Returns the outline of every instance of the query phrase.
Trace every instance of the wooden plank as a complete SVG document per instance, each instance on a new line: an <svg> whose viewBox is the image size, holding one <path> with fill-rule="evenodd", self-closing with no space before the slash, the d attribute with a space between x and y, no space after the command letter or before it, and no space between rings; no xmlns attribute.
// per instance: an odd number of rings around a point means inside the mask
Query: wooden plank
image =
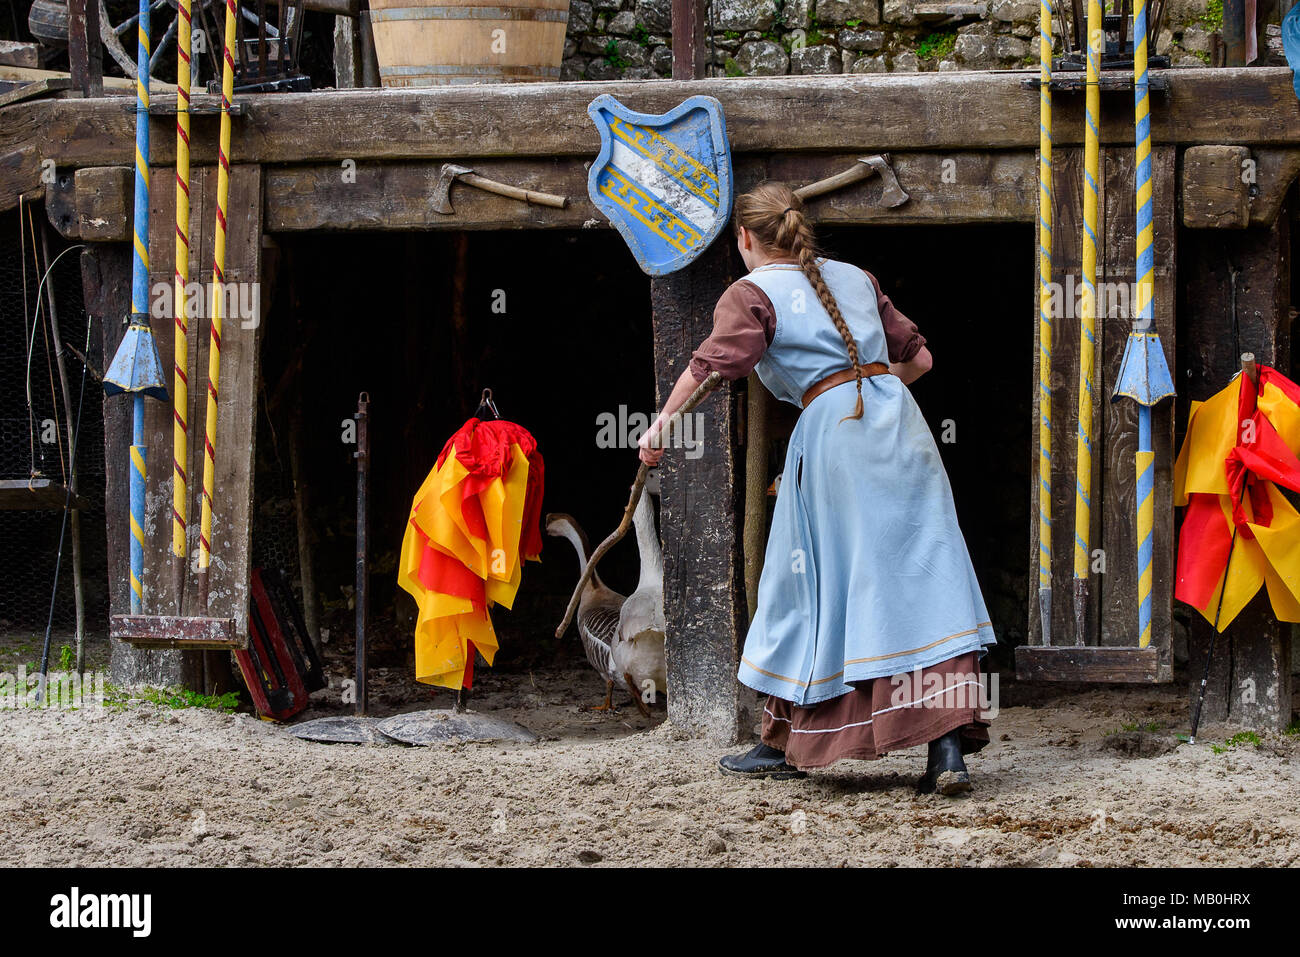
<svg viewBox="0 0 1300 957"><path fill-rule="evenodd" d="M108 584L111 614L125 614L129 608L128 449L131 439L130 403L119 396L104 397L105 491ZM125 330L124 320L130 310L132 252L129 244L94 244L80 255L84 302L88 315L100 323L104 356L113 356ZM201 655L170 651L136 649L118 640L111 642L110 675L112 682L124 686L183 686L195 690L202 690Z"/></svg>
<svg viewBox="0 0 1300 957"><path fill-rule="evenodd" d="M735 679L747 618L743 573L742 536L743 451L737 432L738 388L726 383L699 407L704 447L701 455L688 461L680 448L668 451L661 466L661 530L664 558L664 609L667 622L668 718L677 726L720 742L733 742L749 731L750 715L745 705L754 696ZM732 244L717 242L689 267L651 282L658 398L661 404L696 346L710 332L713 305L737 274Z"/></svg>
<svg viewBox="0 0 1300 957"><path fill-rule="evenodd" d="M1101 682L1112 683L1154 683L1171 680L1161 665L1157 649L1085 647L1039 647L1021 646L1015 650L1017 680L1032 681Z"/></svg>
<svg viewBox="0 0 1300 957"><path fill-rule="evenodd" d="M134 213L134 169L130 167L90 167L76 170L74 183L76 228L79 238L95 241L127 241L131 235L131 224ZM174 181L165 170L155 169L151 171L155 183L169 183Z"/></svg>
<svg viewBox="0 0 1300 957"><path fill-rule="evenodd" d="M341 164L271 167L266 171L266 230L271 231L382 229L387 230L553 228L607 228L607 222L587 197L587 161L576 158L526 159L469 159L468 163L483 175L506 183L566 195L571 202L562 210L527 205L465 186L453 187L454 215L442 216L430 212L430 199L440 176L441 162L365 163L351 169ZM1029 222L1035 217L1037 176L1033 153L1004 151L996 153L905 153L893 155L896 174L911 200L893 209L880 206L881 182L876 178L810 202L809 213L814 222L833 224L948 224L966 222ZM783 154L768 159L765 174L797 185L821 178L855 163L855 154Z"/></svg>
<svg viewBox="0 0 1300 957"><path fill-rule="evenodd" d="M1206 399L1226 386L1232 374L1240 367L1239 352L1252 351L1260 363L1287 370L1291 362L1290 319L1290 220L1285 208L1270 227L1233 231L1187 231L1181 249L1184 279L1180 305L1184 330L1179 356L1180 368L1178 406L1180 421L1185 421L1190 401ZM1263 589L1217 639L1202 721L1227 721L1247 727L1281 730L1290 720L1294 678L1291 673L1291 626L1276 619ZM1210 643L1211 627L1198 613L1188 610L1189 691L1192 701L1196 698ZM1236 300L1239 340L1234 343L1231 310L1231 269L1238 269Z"/></svg>
<svg viewBox="0 0 1300 957"><path fill-rule="evenodd" d="M249 113L233 129L232 156L242 163L335 162L483 156L594 156L600 140L585 111L593 96L609 92L640 111L663 112L696 92L716 96L723 104L733 148L736 152L1034 149L1038 136L1037 96L1019 87L1024 71L705 79L696 81L474 85L404 91L350 90L248 95ZM1152 113L1153 136L1156 143L1300 144L1300 122L1289 70L1278 68L1182 69L1168 72L1170 92ZM30 142L61 165L131 165L134 111L129 102L104 97L91 100L23 103L11 108L0 131L0 157ZM1104 97L1102 134L1106 142L1130 145L1132 101L1121 93ZM1083 128L1080 97L1062 102L1054 125L1060 147L1080 142ZM195 164L215 162L216 124L195 131ZM166 120L158 120L154 161L170 164L175 146Z"/></svg>
<svg viewBox="0 0 1300 957"><path fill-rule="evenodd" d="M886 208L879 202L884 185L878 176L807 202L809 215L819 224L850 225L901 224L947 224L977 222L1035 222L1038 186L1036 153L1030 151L997 151L905 152L889 154L896 177L910 199L900 207ZM827 153L809 154L787 152L767 158L768 175L796 186L816 181L852 167L860 153Z"/></svg>
<svg viewBox="0 0 1300 957"><path fill-rule="evenodd" d="M1256 193L1251 197L1250 214L1250 226L1270 226L1276 218L1282 203L1300 172L1300 150L1262 148L1254 150L1252 158L1255 162Z"/></svg>
<svg viewBox="0 0 1300 957"><path fill-rule="evenodd" d="M1184 225L1193 228L1246 228L1250 219L1250 189L1245 174L1250 152L1245 146L1194 146L1186 150L1183 157L1182 201Z"/></svg>
<svg viewBox="0 0 1300 957"><path fill-rule="evenodd" d="M40 64L39 47L36 43L7 40L0 40L0 64L11 66L34 68L39 68ZM72 0L73 4L79 0Z"/></svg>
<svg viewBox="0 0 1300 957"><path fill-rule="evenodd" d="M1082 266L1082 149L1071 148L1053 151L1053 246L1052 281L1060 291L1059 310L1054 322L1050 381L1052 396L1052 514L1053 537L1052 562L1052 644L1074 644L1075 630L1072 599L1077 439L1079 337L1078 292ZM1036 575L1029 578L1029 643L1041 642ZM1030 514L1036 517L1038 506L1038 433L1036 428L1031 431L1032 473ZM1091 588L1085 641L1095 641L1099 588ZM1037 522L1031 522L1030 568L1038 568ZM1099 547L1100 509L1093 507L1092 548ZM1034 321L1035 365L1033 388L1037 394L1038 324ZM1099 489L1100 455L1094 455L1094 489ZM1099 435L1100 403L1094 403L1094 435Z"/></svg>
<svg viewBox="0 0 1300 957"><path fill-rule="evenodd" d="M195 650L242 650L248 646L247 637L236 635L234 620L229 618L203 618L160 615L112 615L110 619L109 638L127 642L138 648L161 648Z"/></svg>
<svg viewBox="0 0 1300 957"><path fill-rule="evenodd" d="M69 501L67 489L63 484L46 478L32 478L28 479L0 480L0 511L21 510L63 510L69 503L73 509L83 509L87 503L74 493Z"/></svg>
<svg viewBox="0 0 1300 957"><path fill-rule="evenodd" d="M1137 641L1137 589L1134 458L1137 446L1137 406L1130 400L1111 401L1131 325L1133 284L1136 280L1135 247L1134 156L1132 150L1104 150L1106 197L1101 234L1104 242L1100 280L1105 283L1099 307L1101 366L1097 390L1103 418L1101 449L1103 472L1096 497L1102 516L1102 544L1107 572L1096 579L1100 593L1099 644L1110 646L1135 646ZM1153 410L1153 446L1156 454L1152 645L1167 659L1172 635L1172 401ZM1153 220L1156 252L1154 319L1171 371L1175 371L1175 149L1167 146L1152 150Z"/></svg>
<svg viewBox="0 0 1300 957"><path fill-rule="evenodd" d="M440 176L442 162L394 163L361 163L352 168L339 164L267 168L265 212L267 231L384 229L388 230L558 228L608 227L605 217L591 203L587 194L587 171L578 159L515 160L475 159L468 164L486 177L512 185L568 196L570 205L562 210L530 205L461 184L452 187L453 215L440 215L432 210L432 198Z"/></svg>
<svg viewBox="0 0 1300 957"><path fill-rule="evenodd" d="M234 618L236 635L246 639L250 580L250 536L252 532L252 486L260 328L259 312L257 319L224 316L218 406L217 451L208 614L216 618ZM145 554L146 576L161 594L144 609L152 615L175 612L171 591L172 487L172 412L170 404L150 403L146 407L146 434L150 451L148 475ZM228 217L226 280L250 304L260 302L261 260L262 188L260 167L232 166ZM189 319L189 427L190 552L193 557L197 548L207 382L209 329L205 303L204 317ZM211 284L217 175L213 166L192 169L190 281ZM150 289L171 288L174 280L175 190L150 191ZM153 319L160 355L171 388L174 348L173 324L169 315ZM185 615L200 615L191 573L183 607Z"/></svg>

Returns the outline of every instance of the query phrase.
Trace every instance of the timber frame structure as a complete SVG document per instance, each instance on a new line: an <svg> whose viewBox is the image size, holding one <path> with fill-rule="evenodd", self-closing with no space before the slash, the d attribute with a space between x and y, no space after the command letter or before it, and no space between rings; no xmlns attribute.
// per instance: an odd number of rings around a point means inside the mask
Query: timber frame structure
<svg viewBox="0 0 1300 957"><path fill-rule="evenodd" d="M468 86L413 90L355 90L239 96L233 131L228 280L274 284L276 234L306 231L607 228L586 194L587 169L600 144L585 107L604 92L641 112L664 112L694 93L715 96L724 107L739 191L766 177L804 184L840 172L864 152L888 152L910 202L894 210L881 207L879 178L810 202L813 220L838 225L1033 223L1037 220L1038 72L1012 71ZM1300 172L1300 112L1289 69L1153 70L1152 127L1155 173L1156 323L1181 395L1155 412L1157 518L1153 648L1135 657L1132 540L1134 414L1130 403L1097 402L1095 488L1103 490L1092 539L1110 556L1104 587L1094 589L1089 624L1093 654L1061 649L1027 659L1022 675L1063 680L1167 681L1172 677L1173 441L1191 398L1207 398L1237 369L1227 308L1233 270L1241 341L1262 363L1290 368L1292 183ZM728 742L749 733L752 695L736 683L735 670L747 622L744 520L746 437L762 433L747 418L746 384L738 381L702 406L709 438L703 456L685 465L668 456L662 494L671 719L688 730ZM122 97L31 99L0 108L0 207L43 196L50 219L64 236L85 241L83 276L88 312L103 319L105 354L113 353L128 306L134 103ZM217 515L212 611L246 621L258 324L230 322L223 351L219 482L226 490ZM1286 725L1291 713L1290 626L1274 620L1265 600L1256 599L1222 640L1205 716L1266 728ZM656 378L661 398L680 369L673 367L708 333L716 297L740 274L729 243L721 240L689 268L651 283ZM1132 77L1103 92L1100 282L1133 280ZM1056 192L1053 269L1063 278L1078 271L1083 96L1063 89L1054 105ZM125 476L118 460L128 426L122 405L106 406L110 571L114 613L125 609ZM486 177L571 197L566 210L529 206L473 189L457 193L455 216L437 215L429 205L443 162L469 165ZM217 122L213 97L195 96L192 122L195 222L208 222L215 181ZM1073 497L1073 415L1057 414L1055 512L1057 528L1068 529ZM1051 378L1056 409L1076 409L1077 338L1067 319L1056 337ZM172 189L153 192L152 282L171 281ZM1099 319L1098 395L1109 395L1131 320ZM154 402L149 413L151 502L168 475L171 411ZM153 181L170 183L173 113L154 105ZM1069 549L1057 548L1055 634L1068 635ZM148 546L147 567L160 570L168 560L169 522L161 521ZM1023 344L1028 349L1038 326L1027 247ZM1025 577L1030 645L1038 641L1036 579ZM203 276L211 259L205 240L193 244L191 276ZM164 365L170 367L170 319L154 319ZM1202 662L1209 628L1192 625L1191 658ZM194 322L191 349L204 369L203 323ZM1243 676L1255 680L1252 697L1238 693ZM1036 553L1033 528L1027 528L1027 559ZM1036 379L1007 386L1036 391Z"/></svg>

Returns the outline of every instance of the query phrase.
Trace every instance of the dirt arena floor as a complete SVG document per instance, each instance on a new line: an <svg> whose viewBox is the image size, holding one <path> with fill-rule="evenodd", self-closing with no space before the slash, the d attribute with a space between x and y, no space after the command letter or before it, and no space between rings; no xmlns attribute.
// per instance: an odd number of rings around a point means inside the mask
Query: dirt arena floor
<svg viewBox="0 0 1300 957"><path fill-rule="evenodd" d="M969 759L975 786L970 796L918 796L912 788L926 761L923 747L873 762L845 762L796 782L748 782L720 776L715 761L729 749L682 737L665 719L662 703L648 720L626 702L615 715L589 712L604 688L589 670L574 668L505 674L481 670L473 708L519 722L541 738L531 745L327 745L304 742L250 714L136 701L103 708L0 710L0 865L526 865L1137 866L1300 865L1300 735L1264 734L1228 745L1238 728L1206 727L1195 745L1179 742L1173 732L1186 730L1184 686L1094 690L1016 687L1005 681L989 748ZM380 670L372 677L374 710L380 714L450 705L450 695L414 686L405 673ZM343 712L336 689L318 692L306 717ZM0 664L9 669L32 650L11 648Z"/></svg>

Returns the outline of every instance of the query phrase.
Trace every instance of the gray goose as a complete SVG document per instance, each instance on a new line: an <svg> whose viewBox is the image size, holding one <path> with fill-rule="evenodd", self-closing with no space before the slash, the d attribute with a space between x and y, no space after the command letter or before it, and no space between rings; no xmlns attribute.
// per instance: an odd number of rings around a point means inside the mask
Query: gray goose
<svg viewBox="0 0 1300 957"><path fill-rule="evenodd" d="M612 692L615 681L623 683L623 676L615 672L611 656L611 644L618 631L621 608L626 600L624 596L607 587L599 578L598 572L594 571L582 592L576 617L576 623L587 659L591 665L606 682L606 695L602 705L596 706L591 710L612 711ZM580 563L580 575L586 570L590 549L586 535L571 515L563 513L551 513L546 516L546 530L549 535L566 538L575 547Z"/></svg>

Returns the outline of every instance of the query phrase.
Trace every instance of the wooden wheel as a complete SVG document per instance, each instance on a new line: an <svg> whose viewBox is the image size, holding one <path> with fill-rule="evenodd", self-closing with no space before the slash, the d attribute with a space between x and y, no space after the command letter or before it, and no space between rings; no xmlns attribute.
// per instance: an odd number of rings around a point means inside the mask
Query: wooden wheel
<svg viewBox="0 0 1300 957"><path fill-rule="evenodd" d="M133 4L129 15L119 12L116 21L105 0L97 0L99 6L101 39L108 53L129 78L137 78L135 28L139 18L138 4ZM192 0L192 22L194 32L204 30L208 34L204 47L208 68L202 68L205 56L192 55L192 86L199 88L200 74L216 77L222 44L220 33L224 23L224 8L222 0ZM178 0L150 0L150 29L151 35L150 76L171 82L175 81L174 68L170 76L160 77L157 70L167 61L174 65L178 15ZM251 25L251 33L255 36L261 22L257 14L240 4L238 14ZM266 22L267 37L278 37L279 33L274 23ZM116 9L122 5L115 2L112 6ZM214 6L218 9L209 13ZM128 44L122 42L125 36Z"/></svg>

